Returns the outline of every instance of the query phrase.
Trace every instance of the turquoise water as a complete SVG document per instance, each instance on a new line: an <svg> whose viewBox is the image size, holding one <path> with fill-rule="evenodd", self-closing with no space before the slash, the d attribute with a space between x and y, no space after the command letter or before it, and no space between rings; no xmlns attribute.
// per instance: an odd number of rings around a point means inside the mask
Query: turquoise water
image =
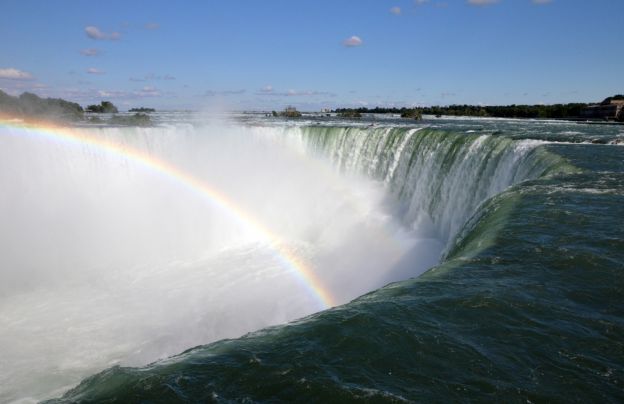
<svg viewBox="0 0 624 404"><path fill-rule="evenodd" d="M308 154L326 159L328 166L341 173L364 175L380 183L397 206L393 215L408 229L426 229L444 245L439 264L416 278L409 275L410 255L395 273L394 282L343 305L285 324L200 346L143 367L113 367L87 378L54 402L331 401L487 401L506 402L597 401L618 402L624 400L624 306L622 299L624 284L624 147L614 144L624 138L624 127L537 121L434 119L412 125L400 120L369 120L350 122L314 117L299 125L255 117L243 117L252 132L301 147Z"/></svg>

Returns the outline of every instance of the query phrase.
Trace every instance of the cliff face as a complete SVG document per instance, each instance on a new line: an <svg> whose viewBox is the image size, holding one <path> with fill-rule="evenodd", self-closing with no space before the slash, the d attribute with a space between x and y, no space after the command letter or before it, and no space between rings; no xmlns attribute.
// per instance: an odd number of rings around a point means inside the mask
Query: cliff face
<svg viewBox="0 0 624 404"><path fill-rule="evenodd" d="M602 103L600 104L588 106L581 111L581 118L591 119L612 120L624 121L624 102L620 101L613 101L607 104Z"/></svg>

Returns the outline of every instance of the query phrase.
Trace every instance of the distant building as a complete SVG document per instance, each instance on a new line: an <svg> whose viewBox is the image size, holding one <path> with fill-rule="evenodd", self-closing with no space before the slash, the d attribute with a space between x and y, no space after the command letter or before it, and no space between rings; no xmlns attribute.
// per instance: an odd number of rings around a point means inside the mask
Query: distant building
<svg viewBox="0 0 624 404"><path fill-rule="evenodd" d="M617 120L624 121L624 100L609 100L609 102L595 105L591 105L581 110L581 118L588 119L613 120Z"/></svg>
<svg viewBox="0 0 624 404"><path fill-rule="evenodd" d="M284 109L284 111L277 115L289 118L297 118L302 116L301 112L298 111L295 107L289 106Z"/></svg>

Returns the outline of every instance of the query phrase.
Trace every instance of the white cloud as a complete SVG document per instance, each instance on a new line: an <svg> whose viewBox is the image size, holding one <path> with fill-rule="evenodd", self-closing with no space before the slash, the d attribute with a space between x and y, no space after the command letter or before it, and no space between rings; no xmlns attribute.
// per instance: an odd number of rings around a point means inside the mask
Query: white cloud
<svg viewBox="0 0 624 404"><path fill-rule="evenodd" d="M145 24L145 28L149 30L156 30L160 29L160 25L158 23L153 22Z"/></svg>
<svg viewBox="0 0 624 404"><path fill-rule="evenodd" d="M273 91L273 87L271 85L267 85L261 89L260 92L265 94L274 92Z"/></svg>
<svg viewBox="0 0 624 404"><path fill-rule="evenodd" d="M85 27L85 32L90 38L95 39L106 39L106 34L100 31L97 27L93 26L89 26Z"/></svg>
<svg viewBox="0 0 624 404"><path fill-rule="evenodd" d="M239 89L241 90L220 90L222 91L207 90L204 95L205 97L221 96L240 95L245 93L247 91L243 89Z"/></svg>
<svg viewBox="0 0 624 404"><path fill-rule="evenodd" d="M88 37L92 39L99 40L117 40L121 38L121 34L118 32L113 32L109 34L102 31L97 27L93 26L85 26L85 32Z"/></svg>
<svg viewBox="0 0 624 404"><path fill-rule="evenodd" d="M34 78L30 73L13 68L0 68L0 79L23 80L30 80Z"/></svg>
<svg viewBox="0 0 624 404"><path fill-rule="evenodd" d="M123 98L128 96L128 93L124 91L108 90L97 90L97 95L101 97L106 97Z"/></svg>
<svg viewBox="0 0 624 404"><path fill-rule="evenodd" d="M150 73L142 77L139 77L133 76L129 78L130 81L141 82L149 81L164 80L170 81L171 80L176 80L175 76L169 74L165 74L164 76L157 75L153 73Z"/></svg>
<svg viewBox="0 0 624 404"><path fill-rule="evenodd" d="M305 90L301 91L301 90L290 89L286 91L276 92L271 86L267 86L258 91L257 95L275 96L282 97L321 96L335 97L337 95L328 91Z"/></svg>
<svg viewBox="0 0 624 404"><path fill-rule="evenodd" d="M105 97L107 98L124 99L129 100L141 98L148 98L159 97L163 94L157 88L150 86L144 86L143 88L131 92L120 90L100 90L76 91L76 98L83 98L93 99Z"/></svg>
<svg viewBox="0 0 624 404"><path fill-rule="evenodd" d="M500 1L498 0L468 0L468 4L476 6L485 6L497 3Z"/></svg>
<svg viewBox="0 0 624 404"><path fill-rule="evenodd" d="M105 74L105 72L99 69L92 67L90 68L89 68L85 71L89 74L97 75L101 75Z"/></svg>
<svg viewBox="0 0 624 404"><path fill-rule="evenodd" d="M554 0L532 0L533 5L534 4L541 5L550 3Z"/></svg>
<svg viewBox="0 0 624 404"><path fill-rule="evenodd" d="M118 101L125 100L134 100L144 98L149 98L160 97L164 94L156 88L149 86L133 91L100 89L84 89L70 88L58 91L53 96L74 100L79 100L83 102L94 102L103 98L114 99ZM170 95L173 93L165 93L165 95Z"/></svg>
<svg viewBox="0 0 624 404"><path fill-rule="evenodd" d="M389 9L390 13L397 15L400 15L401 13L401 8L397 6L395 6Z"/></svg>
<svg viewBox="0 0 624 404"><path fill-rule="evenodd" d="M362 39L360 37L356 36L350 36L352 37L346 39L343 41L343 45L347 47L354 47L361 46L363 43Z"/></svg>
<svg viewBox="0 0 624 404"><path fill-rule="evenodd" d="M43 94L48 94L49 86L43 83L35 82L31 80L12 80L12 81L4 83L0 86L0 89L10 94L14 95L18 95L24 92L33 92L40 95Z"/></svg>
<svg viewBox="0 0 624 404"><path fill-rule="evenodd" d="M430 1L428 0L415 0L414 2L417 6L421 6Z"/></svg>
<svg viewBox="0 0 624 404"><path fill-rule="evenodd" d="M136 91L133 93L138 97L156 97L160 96L160 91L153 87L149 86L146 86L141 89L142 90Z"/></svg>
<svg viewBox="0 0 624 404"><path fill-rule="evenodd" d="M96 56L98 55L102 52L98 49L94 48L85 48L87 49L83 49L79 52L84 56L89 56L87 57Z"/></svg>

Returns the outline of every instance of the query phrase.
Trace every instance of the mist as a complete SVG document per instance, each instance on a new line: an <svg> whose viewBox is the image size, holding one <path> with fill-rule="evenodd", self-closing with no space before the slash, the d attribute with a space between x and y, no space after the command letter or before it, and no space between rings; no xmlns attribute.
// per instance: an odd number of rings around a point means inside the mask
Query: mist
<svg viewBox="0 0 624 404"><path fill-rule="evenodd" d="M281 260L277 250L238 217L181 182L123 156L108 153L87 144L77 144L42 136L34 130L2 128L0 137L0 384L10 389L0 394L0 401L27 399L37 400L59 394L88 375L114 365L142 365L221 338L235 337L266 326L286 322L321 310L317 296ZM339 174L323 159L309 155L304 148L269 132L222 123L199 125L180 124L150 128L82 128L90 136L126 146L173 165L220 192L270 232L313 269L326 290L338 305L393 281L417 275L435 263L443 246L432 238L406 228L394 219L396 208L382 184L359 176Z"/></svg>

